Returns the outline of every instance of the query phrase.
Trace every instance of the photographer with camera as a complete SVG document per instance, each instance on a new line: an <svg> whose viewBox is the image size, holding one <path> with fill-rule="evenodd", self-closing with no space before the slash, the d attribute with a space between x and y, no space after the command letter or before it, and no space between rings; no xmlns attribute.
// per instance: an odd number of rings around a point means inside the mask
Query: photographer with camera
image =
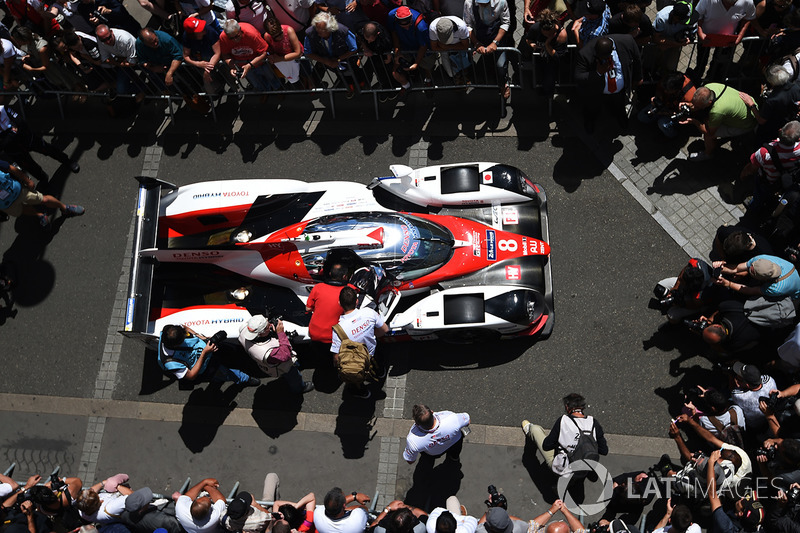
<svg viewBox="0 0 800 533"><path fill-rule="evenodd" d="M759 465L762 473L772 479L772 485L776 487L788 487L793 483L800 483L800 441L793 439L771 438L763 441L762 445L755 451L756 461Z"/></svg>
<svg viewBox="0 0 800 533"><path fill-rule="evenodd" d="M240 329L238 340L241 345L262 371L271 377L276 378L284 377L291 393L298 394L306 393L314 389L313 383L302 379L291 344L285 332L283 320L278 319L268 320L264 315L254 315Z"/></svg>
<svg viewBox="0 0 800 533"><path fill-rule="evenodd" d="M800 438L800 402L797 397L800 392L800 384L795 384L783 390L770 390L769 395L760 397L759 407L765 415L772 436L783 438Z"/></svg>
<svg viewBox="0 0 800 533"><path fill-rule="evenodd" d="M763 296L773 298L791 297L796 299L800 292L800 276L793 265L780 257L768 255L759 255L744 263L731 267L720 261L713 263L714 268L721 268L721 274L714 283L723 286L747 297ZM748 276L759 284L751 286L727 278L729 277L742 279Z"/></svg>
<svg viewBox="0 0 800 533"><path fill-rule="evenodd" d="M692 258L689 262L681 271L677 277L666 278L658 282L654 290L654 294L658 300L658 305L662 310L666 310L666 315L670 323L677 324L684 318L701 313L711 303L714 284L714 279L712 267L702 259Z"/></svg>
<svg viewBox="0 0 800 533"><path fill-rule="evenodd" d="M798 193L794 177L800 170L800 122L793 120L781 126L777 138L766 144L752 154L749 162L742 170L739 177L740 182L754 176L753 199L748 207L748 216L755 218L758 223L772 215L772 219L784 218L795 214ZM789 225L792 230L794 218L789 219L781 225ZM779 198L786 194L786 203L781 202L779 209Z"/></svg>
<svg viewBox="0 0 800 533"><path fill-rule="evenodd" d="M702 529L698 524L694 523L692 513L689 507L683 504L672 505L672 499L667 499L666 504L666 513L656 525L654 529L653 533L701 533Z"/></svg>
<svg viewBox="0 0 800 533"><path fill-rule="evenodd" d="M684 320L684 324L691 330L701 335L704 341L722 358L730 357L749 350L755 348L762 339L765 329L755 324L746 310L747 302L735 299L730 299L720 302L716 311L708 317L702 316L696 320Z"/></svg>
<svg viewBox="0 0 800 533"><path fill-rule="evenodd" d="M659 129L666 137L671 139L678 136L678 129L679 122L689 117L691 110L689 105L696 90L696 86L689 77L682 73L673 71L665 73L657 84L655 96L652 97L649 105L640 110L638 117L639 121L646 124L656 123Z"/></svg>
<svg viewBox="0 0 800 533"><path fill-rule="evenodd" d="M759 531L759 527L764 517L763 505L757 501L752 493L748 493L742 497L735 493L734 518L739 522L738 526L724 509L721 502L714 468L708 468L706 474L707 492L712 514L713 526L711 532L716 533L753 533ZM720 450L716 450L709 456L709 463L714 464L721 462L722 455Z"/></svg>
<svg viewBox="0 0 800 533"><path fill-rule="evenodd" d="M227 368L212 356L219 350L218 344L226 338L225 332L221 331L208 338L197 333L187 326L181 325L167 325L162 329L158 345L158 363L162 370L180 380L194 381L200 378L208 378L212 382L220 382L232 381L238 385L249 386L260 386L260 381L239 370Z"/></svg>
<svg viewBox="0 0 800 533"><path fill-rule="evenodd" d="M767 508L766 516L764 520L766 527L771 531L778 533L800 533L800 483L793 483L787 488L779 488L776 497L770 500L771 504Z"/></svg>

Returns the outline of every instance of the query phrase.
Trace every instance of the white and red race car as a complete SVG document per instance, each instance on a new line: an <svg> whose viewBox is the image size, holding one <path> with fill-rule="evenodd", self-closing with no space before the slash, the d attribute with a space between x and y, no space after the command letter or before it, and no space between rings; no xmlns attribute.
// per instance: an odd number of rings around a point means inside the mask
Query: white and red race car
<svg viewBox="0 0 800 533"><path fill-rule="evenodd" d="M362 304L374 307L391 327L385 340L442 340L461 343L550 334L554 319L546 194L517 168L502 164L479 162L414 168L393 164L390 177L375 178L368 186L352 182L333 181L309 183L282 179L255 179L203 182L180 187L150 178L140 178L132 268L124 334L152 343L166 324L186 324L205 336L223 330L233 338L251 315L266 312L283 318L287 331L297 332L296 340L307 339L308 316L304 307L313 285L324 280L331 265L345 264L363 295Z"/></svg>

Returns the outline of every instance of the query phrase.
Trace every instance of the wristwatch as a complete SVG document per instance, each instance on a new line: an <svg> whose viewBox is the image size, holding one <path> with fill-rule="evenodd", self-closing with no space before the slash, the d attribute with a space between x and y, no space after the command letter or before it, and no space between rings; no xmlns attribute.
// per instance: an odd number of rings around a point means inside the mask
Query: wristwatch
<svg viewBox="0 0 800 533"><path fill-rule="evenodd" d="M497 46L499 46L499 42L495 40L492 40L493 43Z"/></svg>

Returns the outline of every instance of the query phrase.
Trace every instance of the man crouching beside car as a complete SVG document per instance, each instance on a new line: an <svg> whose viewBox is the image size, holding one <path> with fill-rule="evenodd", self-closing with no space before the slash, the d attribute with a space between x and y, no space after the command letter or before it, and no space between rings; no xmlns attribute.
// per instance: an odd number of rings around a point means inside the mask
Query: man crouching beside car
<svg viewBox="0 0 800 533"><path fill-rule="evenodd" d="M159 339L158 352L158 363L164 372L180 380L194 381L200 378L208 379L212 382L220 383L230 381L243 386L260 386L260 381L239 370L227 368L212 356L218 351L218 344L226 338L224 331L208 337L198 334L188 327L183 325L168 325L163 328Z"/></svg>

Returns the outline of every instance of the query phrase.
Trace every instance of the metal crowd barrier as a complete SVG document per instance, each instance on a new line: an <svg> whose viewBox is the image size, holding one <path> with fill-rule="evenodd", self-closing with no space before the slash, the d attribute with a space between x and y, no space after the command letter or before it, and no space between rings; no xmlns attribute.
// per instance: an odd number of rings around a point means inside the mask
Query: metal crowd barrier
<svg viewBox="0 0 800 533"><path fill-rule="evenodd" d="M59 60L56 70L60 72L61 86L49 78L32 79L16 68L24 89L0 92L1 95L18 97L21 113L25 115L26 107L39 98L56 98L62 120L65 115L65 99L84 100L88 98L140 98L165 101L173 121L176 109L185 99L190 106L192 99L199 100L200 107L206 106L208 114L216 121L216 108L223 99L257 96L268 98L277 95L305 94L327 98L331 112L336 117L335 94L371 95L376 120L380 119L381 102L401 91L392 77L393 62L386 64L378 58L358 56L360 67L350 65L341 70L333 70L303 57L299 59L301 81L292 85L281 79L280 90L258 91L246 79L228 74L223 62L219 65L211 85L205 84L200 69L184 63L177 72L174 85L168 88L153 74L140 67L115 67L101 66L85 71ZM438 53L428 51L435 59L431 82L424 86L421 68L411 81L413 91L422 91L434 97L444 91L482 89L497 90L501 111L504 103L500 93L505 80L513 90L526 90L542 87L542 81L537 69L537 54L523 61L519 48L501 47L495 54L505 53L507 58L507 77L499 81L492 56L479 56L472 49L467 50L466 77L453 78L453 63L448 56L459 52ZM738 73L731 68L751 65L756 67L769 41L758 37L747 37L718 66L724 69L719 79L742 81L759 78L759 69L738 68ZM568 52L561 60L555 89L573 88L577 47L569 44ZM693 42L682 49L681 68L688 67L696 54L697 43ZM128 91L115 91L120 78L125 78ZM650 50L656 44L647 44L641 49L646 59ZM711 63L714 67L713 55L721 52L713 50ZM64 78L71 86L63 86Z"/></svg>

